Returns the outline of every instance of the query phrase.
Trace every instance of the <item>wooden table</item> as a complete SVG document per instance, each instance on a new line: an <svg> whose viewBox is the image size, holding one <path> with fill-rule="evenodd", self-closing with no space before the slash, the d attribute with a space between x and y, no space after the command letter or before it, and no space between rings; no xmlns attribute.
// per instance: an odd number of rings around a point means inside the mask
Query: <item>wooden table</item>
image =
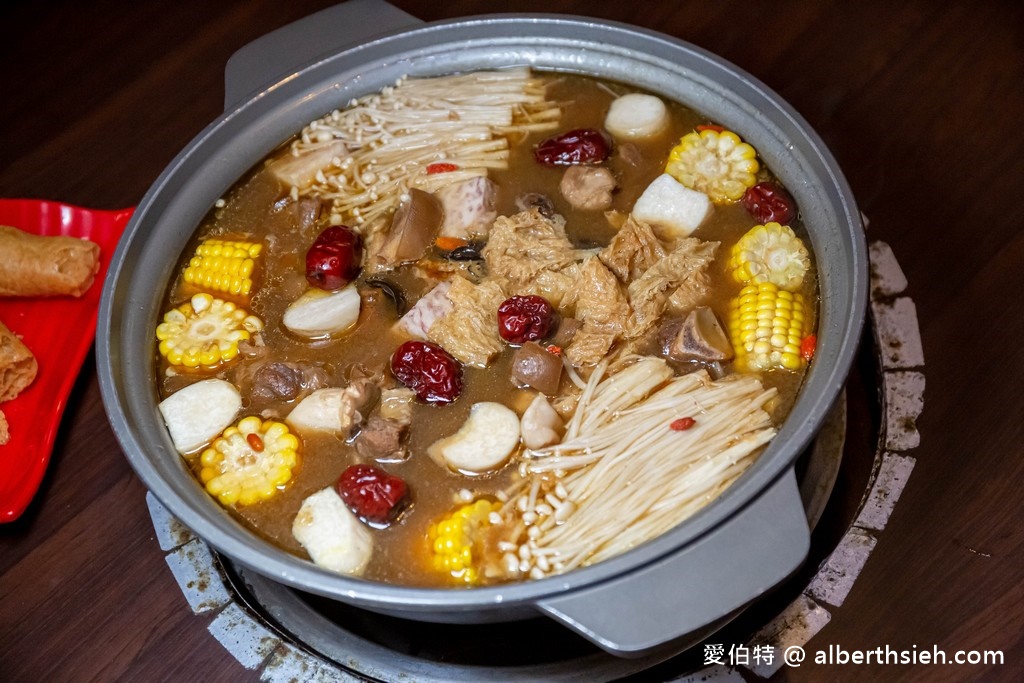
<svg viewBox="0 0 1024 683"><path fill-rule="evenodd" d="M772 86L803 115L831 147L871 223L868 237L889 243L905 272L920 322L928 381L916 467L888 526L849 597L813 645L838 644L848 650L882 646L1005 651L1003 666L809 666L780 672L791 679L1018 679L1024 670L1024 524L1020 488L1024 478L1024 372L1024 298L1021 293L1024 258L1024 32L1024 6L1016 2L702 2L660 3L548 0L513 3L512 10L589 14L664 31L721 55ZM133 206L175 154L221 110L223 66L233 51L266 32L331 4L331 0L175 1L140 3L13 2L0 7L0 196L49 198L102 209ZM187 608L153 536L143 488L123 457L104 414L91 358L78 378L41 492L21 519L0 529L0 680L245 680L257 678L229 657ZM394 0L393 4L426 21L494 11L489 2Z"/></svg>

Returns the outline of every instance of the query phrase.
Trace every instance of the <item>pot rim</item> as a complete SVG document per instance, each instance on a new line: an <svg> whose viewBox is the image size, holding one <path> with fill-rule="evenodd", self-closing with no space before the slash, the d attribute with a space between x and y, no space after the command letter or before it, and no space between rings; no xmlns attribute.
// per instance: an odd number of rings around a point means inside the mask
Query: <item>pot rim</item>
<svg viewBox="0 0 1024 683"><path fill-rule="evenodd" d="M101 392L116 435L136 473L175 516L221 552L253 570L299 589L361 605L460 610L525 603L609 580L667 557L725 524L782 475L809 442L842 387L859 341L867 299L867 258L859 214L848 185L821 139L797 112L757 79L712 53L672 37L622 23L561 15L488 15L430 23L377 38L317 60L256 93L212 122L177 155L144 196L114 255L101 300L97 358ZM602 69L621 62L642 74L640 85L665 95L650 79L667 71L728 115L716 115L724 124L748 116L773 137L780 154L790 153L798 166L817 168L826 187L816 189L805 177L786 180L777 162L765 159L793 192L802 208L817 209L834 221L847 244L835 245L808 225L822 280L822 316L819 322L819 360L811 366L794 408L771 444L748 471L713 502L674 529L618 557L559 576L504 585L463 590L406 587L341 576L280 550L241 526L192 482L206 503L165 479L170 457L184 470L157 415L155 383L140 392L133 380L146 377L145 365L152 366L152 342L140 359L127 340L147 338L155 316L131 290L133 286L158 283L161 297L167 281L164 273L137 268L168 213L200 218L230 184L200 191L183 176L214 166L221 173L240 162L229 159L240 133L250 133L263 121L278 123L317 102L325 114L346 98L379 89L380 79L370 73L392 72L401 64L418 73L442 73L486 52L492 62L514 53L530 66L609 77ZM826 256L839 250L846 262L848 292L827 284ZM213 195L204 206L183 211L181 197ZM246 169L273 148L264 135ZM163 430L163 443L144 445L156 428ZM687 105L708 114L708 107L686 100ZM840 316L826 316L826 304L841 312ZM191 236L199 219L180 230ZM762 152L763 140L751 138ZM296 133L312 115L291 130Z"/></svg>

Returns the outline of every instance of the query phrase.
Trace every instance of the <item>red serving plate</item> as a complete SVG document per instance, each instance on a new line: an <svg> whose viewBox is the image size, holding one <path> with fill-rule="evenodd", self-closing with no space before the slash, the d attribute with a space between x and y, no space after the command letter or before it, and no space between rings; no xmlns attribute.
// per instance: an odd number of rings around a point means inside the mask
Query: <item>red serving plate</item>
<svg viewBox="0 0 1024 683"><path fill-rule="evenodd" d="M90 239L100 246L100 269L95 282L81 298L62 297L0 298L0 318L8 328L18 335L37 358L39 369L34 382L16 398L0 405L10 426L10 441L0 448L0 522L9 522L19 517L32 499L44 475L64 408L82 364L93 343L103 280L118 241L132 213L132 208L114 211L92 210L51 201L0 199L0 223L40 235L64 235Z"/></svg>

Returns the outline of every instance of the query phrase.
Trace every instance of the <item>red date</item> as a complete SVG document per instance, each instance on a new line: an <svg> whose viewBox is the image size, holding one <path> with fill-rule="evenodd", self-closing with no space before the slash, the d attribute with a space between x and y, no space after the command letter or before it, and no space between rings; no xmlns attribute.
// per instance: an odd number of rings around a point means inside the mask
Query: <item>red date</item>
<svg viewBox="0 0 1024 683"><path fill-rule="evenodd" d="M770 182L762 182L751 187L747 190L742 199L743 205L754 218L762 224L770 222L776 222L782 225L788 225L795 215L795 200L787 191L777 184Z"/></svg>
<svg viewBox="0 0 1024 683"><path fill-rule="evenodd" d="M362 245L360 236L345 225L329 227L321 232L307 252L306 259L306 279L311 286L328 291L332 291L340 289L356 278L359 272L362 258Z"/></svg>
<svg viewBox="0 0 1024 683"><path fill-rule="evenodd" d="M522 344L528 341L534 341L544 338L550 331L554 317L554 310L550 303L542 297L533 295L527 296L514 296L507 299L498 307L497 314L499 335L506 341L513 344Z"/></svg>
<svg viewBox="0 0 1024 683"><path fill-rule="evenodd" d="M356 515L375 525L386 525L395 520L408 503L408 487L403 480L375 466L360 464L348 467L342 474L337 483L336 488L343 501Z"/></svg>
<svg viewBox="0 0 1024 683"><path fill-rule="evenodd" d="M586 164L598 164L607 159L610 153L610 146L606 138L597 129L575 129L544 140L537 145L534 152L535 160L542 165L555 166Z"/></svg>
<svg viewBox="0 0 1024 683"><path fill-rule="evenodd" d="M414 390L420 400L432 403L450 403L460 395L463 387L461 365L441 347L433 343L413 340L404 343L396 349L391 358L391 368L394 375L402 384Z"/></svg>

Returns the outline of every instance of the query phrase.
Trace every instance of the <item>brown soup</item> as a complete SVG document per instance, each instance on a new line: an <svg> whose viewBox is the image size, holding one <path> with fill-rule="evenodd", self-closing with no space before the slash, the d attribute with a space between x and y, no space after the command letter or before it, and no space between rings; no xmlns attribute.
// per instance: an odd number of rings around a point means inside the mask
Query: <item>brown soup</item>
<svg viewBox="0 0 1024 683"><path fill-rule="evenodd" d="M199 380L217 376L237 387L243 405L231 425L247 414L285 422L295 406L315 388L342 387L367 376L387 390L401 387L390 367L392 354L411 335L395 325L400 316L391 292L399 291L407 307L415 304L440 281L462 276L476 285L490 276L487 260L452 260L451 244L486 250L487 237L469 233L462 242L433 242L417 260L392 266L369 267L381 239L363 234L362 267L354 281L360 302L357 324L341 332L309 339L288 330L281 322L286 310L307 290L306 255L317 236L332 224L332 198L317 194L318 181L297 190L281 179L270 161L292 154L288 145L232 188L203 221L183 256L179 276L168 289L164 308L168 312L202 291L238 305L263 321L262 330L243 342L238 356L209 368L187 368L158 354L161 399ZM361 426L380 408L371 406L345 433L291 429L298 441L298 464L289 480L264 501L227 506L241 523L269 542L303 557L308 552L292 533L297 513L310 494L335 486L344 470L357 463L369 464L401 479L409 490L399 509L387 523L360 521L372 537L373 555L359 572L364 578L412 586L463 586L523 579L530 571L505 571L526 533L514 503L523 479L525 446L519 445L503 465L481 473L460 472L428 454L432 444L457 432L469 418L471 407L480 402L500 402L521 417L538 390L515 386L510 378L518 345L505 343L485 368L462 362L463 391L451 404L413 401L410 424L402 430L402 457L371 458L356 448ZM546 196L555 215L563 217L565 234L584 259L608 247L644 192L665 171L671 150L696 127L715 124L678 103L668 102L662 131L633 140L620 140L605 128L605 117L616 97L635 90L622 84L569 75L533 74L544 86L548 103L556 103L561 115L544 129L510 134L506 167L488 170L497 217L521 214L524 194ZM596 166L609 170L616 184L609 203L599 209L578 208L559 187L569 166L539 164L533 151L541 141L575 129L597 129L610 144L611 155ZM734 277L733 246L760 221L752 215L745 201L714 202L712 213L691 236L704 242L719 242L713 262L701 272L708 288L700 306L709 308L730 336L742 284ZM206 285L186 282L184 272L199 245L213 237L262 244L249 296L208 290ZM503 524L492 524L474 540L474 576L438 568L432 548L431 526L467 501L494 500ZM713 379L751 373L767 388L778 392L764 404L771 425L780 425L796 398L807 365L754 372L731 361L668 359L674 377L705 370ZM630 343L629 353L664 359L666 339L688 312L665 309L656 324ZM817 306L816 276L812 264L792 294L806 300L805 332L813 333ZM549 397L567 422L580 392L565 370L559 381L558 395ZM182 455L198 475L210 438L203 446ZM569 364L584 384L596 368L594 364ZM350 211L335 214L358 233L362 228ZM265 368L272 363L295 371L283 380ZM778 182L763 165L755 174L757 182ZM422 178L436 184L445 171L436 169ZM626 342L617 338L607 355L619 354ZM787 222L799 236L803 231L797 216ZM675 418L664 422L670 431L686 424ZM556 320L573 317L556 305ZM380 220L386 235L391 215ZM542 492L556 483L547 475ZM519 522L518 532L501 529ZM551 347L551 333L540 342ZM663 246L682 238L661 239Z"/></svg>

